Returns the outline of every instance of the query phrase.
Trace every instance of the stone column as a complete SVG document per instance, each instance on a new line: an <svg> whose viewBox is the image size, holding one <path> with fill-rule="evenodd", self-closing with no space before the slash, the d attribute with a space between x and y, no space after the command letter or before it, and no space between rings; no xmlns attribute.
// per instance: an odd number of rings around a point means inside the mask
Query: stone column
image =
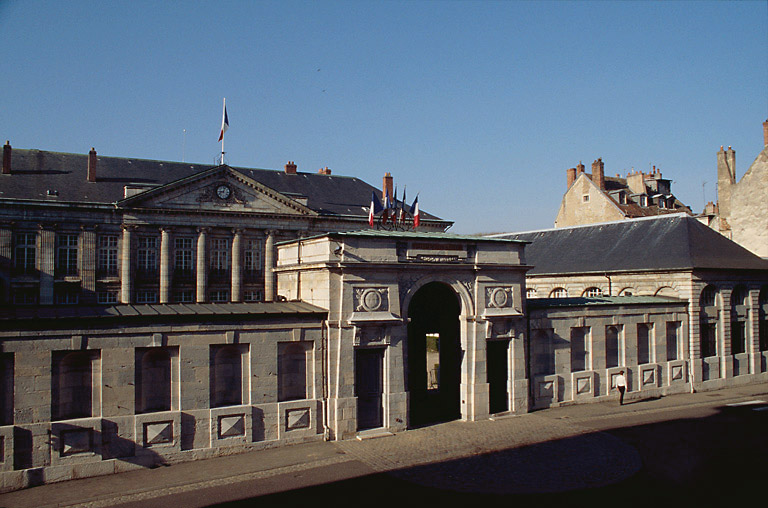
<svg viewBox="0 0 768 508"><path fill-rule="evenodd" d="M264 274L264 301L269 302L274 301L276 296L275 292L274 275L273 270L275 263L274 231L268 231L267 235L264 256L265 267Z"/></svg>
<svg viewBox="0 0 768 508"><path fill-rule="evenodd" d="M732 348L731 303L732 289L720 291L721 299L721 305L719 308L718 328L722 327L722 331L718 333L718 342L720 366L720 378L732 378L734 373L734 366L735 358L733 357Z"/></svg>
<svg viewBox="0 0 768 508"><path fill-rule="evenodd" d="M206 248L207 250L206 241L208 229L209 228L201 227L198 230L196 270L196 302L201 303L206 301L207 283Z"/></svg>
<svg viewBox="0 0 768 508"><path fill-rule="evenodd" d="M759 301L760 287L749 288L748 297L747 321L746 325L747 343L747 352L749 356L750 374L760 373L762 368L759 335Z"/></svg>
<svg viewBox="0 0 768 508"><path fill-rule="evenodd" d="M160 303L170 303L171 274L171 241L172 241L170 228L161 228L160 265L160 271L159 275L160 283Z"/></svg>
<svg viewBox="0 0 768 508"><path fill-rule="evenodd" d="M41 225L38 235L38 269L40 273L39 304L52 304L54 300L53 296L54 290L55 262L55 231L49 226Z"/></svg>
<svg viewBox="0 0 768 508"><path fill-rule="evenodd" d="M80 255L78 257L79 270L81 281L81 303L91 303L96 301L96 234L93 228L81 227Z"/></svg>
<svg viewBox="0 0 768 508"><path fill-rule="evenodd" d="M128 304L132 302L133 285L131 252L132 250L132 226L123 225L122 242L122 246L120 260L121 288L121 303Z"/></svg>
<svg viewBox="0 0 768 508"><path fill-rule="evenodd" d="M233 236L231 256L231 302L240 302L242 290L241 288L242 278L242 249L241 245L242 241L242 230L236 228L233 232Z"/></svg>

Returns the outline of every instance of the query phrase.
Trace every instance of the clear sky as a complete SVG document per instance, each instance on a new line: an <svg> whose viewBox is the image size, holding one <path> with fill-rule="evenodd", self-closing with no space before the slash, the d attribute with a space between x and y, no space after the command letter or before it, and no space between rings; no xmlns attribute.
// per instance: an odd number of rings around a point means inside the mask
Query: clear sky
<svg viewBox="0 0 768 508"><path fill-rule="evenodd" d="M739 179L763 147L762 122L768 118L768 1L727 2L405 1L0 1L0 39L2 74L0 85L0 137L17 147L86 154L92 145L102 155L215 164L223 100L226 96L230 127L225 137L226 163L235 166L280 169L291 159L301 171L315 172L326 165L336 174L359 177L380 188L383 174L391 171L400 190L406 185L410 202L418 191L421 209L455 222L452 233L519 231L552 227L565 188L567 168L602 157L607 176L659 166L677 197L700 213L706 200L716 200L716 153L721 145L734 146Z"/></svg>

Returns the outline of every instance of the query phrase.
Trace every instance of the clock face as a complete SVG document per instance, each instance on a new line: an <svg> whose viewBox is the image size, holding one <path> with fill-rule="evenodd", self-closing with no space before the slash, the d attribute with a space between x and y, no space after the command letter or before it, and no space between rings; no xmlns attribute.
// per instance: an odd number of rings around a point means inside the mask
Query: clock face
<svg viewBox="0 0 768 508"><path fill-rule="evenodd" d="M226 199L230 196L231 192L231 190L228 186L224 185L220 185L216 190L216 192L217 196L221 199Z"/></svg>

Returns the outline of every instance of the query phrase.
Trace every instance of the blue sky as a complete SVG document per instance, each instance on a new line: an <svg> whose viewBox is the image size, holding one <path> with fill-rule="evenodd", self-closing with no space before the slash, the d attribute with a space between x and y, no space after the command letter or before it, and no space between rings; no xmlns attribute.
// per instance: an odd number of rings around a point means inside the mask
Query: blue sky
<svg viewBox="0 0 768 508"><path fill-rule="evenodd" d="M739 179L763 147L762 122L768 118L768 1L731 2L311 1L150 1L69 2L0 0L0 44L3 66L0 136L16 147L86 154L92 145L102 155L213 163L221 148L217 141L224 96L231 126L225 137L226 161L229 165L278 169L291 159L301 171L315 172L326 165L336 174L359 177L380 188L382 175L391 171L399 188L407 186L409 202L418 191L421 208L454 222L455 233L518 231L552 227L565 188L566 168L602 157L607 175L660 167L677 197L700 213L705 200L715 200L716 153L721 145L734 146Z"/></svg>

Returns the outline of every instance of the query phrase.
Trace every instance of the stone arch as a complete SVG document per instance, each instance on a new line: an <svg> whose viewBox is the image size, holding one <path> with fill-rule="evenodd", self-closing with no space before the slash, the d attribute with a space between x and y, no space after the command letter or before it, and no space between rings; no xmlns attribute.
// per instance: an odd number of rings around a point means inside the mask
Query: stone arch
<svg viewBox="0 0 768 508"><path fill-rule="evenodd" d="M653 296L672 297L678 297L678 291L674 288L670 286L663 286L656 289Z"/></svg>
<svg viewBox="0 0 768 508"><path fill-rule="evenodd" d="M408 296L404 310L408 317L408 337L406 347L406 381L409 393L409 426L417 426L455 419L461 416L460 391L462 358L461 351L466 344L466 337L460 322L460 316L467 315L465 301L461 295L466 288L457 289L456 285L432 278L424 278L416 285Z"/></svg>
<svg viewBox="0 0 768 508"><path fill-rule="evenodd" d="M617 296L633 296L636 292L634 288L630 286L622 288L619 292Z"/></svg>
<svg viewBox="0 0 768 508"><path fill-rule="evenodd" d="M565 298L568 296L568 292L566 288L562 287L556 287L551 290L549 294L549 298Z"/></svg>
<svg viewBox="0 0 768 508"><path fill-rule="evenodd" d="M581 296L584 297L598 297L603 295L603 290L600 288L596 286L592 286L585 288L582 292Z"/></svg>
<svg viewBox="0 0 768 508"><path fill-rule="evenodd" d="M474 286L474 281L470 282L470 288L461 281L435 275L430 275L418 279L407 291L403 299L401 308L406 315L414 295L423 287L430 283L437 282L441 283L450 287L456 292L460 300L460 316L465 316L475 315L475 308L474 301L471 294L471 286Z"/></svg>

